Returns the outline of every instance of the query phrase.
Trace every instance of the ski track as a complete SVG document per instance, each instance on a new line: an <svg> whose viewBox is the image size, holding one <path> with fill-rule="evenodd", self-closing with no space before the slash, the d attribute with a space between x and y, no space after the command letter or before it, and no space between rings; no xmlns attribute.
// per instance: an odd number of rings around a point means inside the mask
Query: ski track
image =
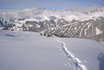
<svg viewBox="0 0 104 70"><path fill-rule="evenodd" d="M60 43L62 46L61 45L62 49L62 50L68 59L70 59L75 66L76 68L76 70L87 70L86 66L84 65L83 65L82 61L74 56L67 48L65 42L61 41L60 38L57 38L56 41Z"/></svg>

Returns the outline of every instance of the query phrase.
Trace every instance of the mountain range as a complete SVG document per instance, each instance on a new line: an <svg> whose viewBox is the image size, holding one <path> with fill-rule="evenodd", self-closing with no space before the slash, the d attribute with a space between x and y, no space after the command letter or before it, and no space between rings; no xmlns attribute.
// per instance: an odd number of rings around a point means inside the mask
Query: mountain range
<svg viewBox="0 0 104 70"><path fill-rule="evenodd" d="M20 31L27 31L40 32L41 35L49 36L53 36L53 35L61 37L76 38L81 38L92 39L98 41L104 41L104 6L100 6L100 7L97 6L93 8L79 9L70 9L62 11L58 10L48 10L40 8L36 8L20 10L0 10L0 29L3 30Z"/></svg>

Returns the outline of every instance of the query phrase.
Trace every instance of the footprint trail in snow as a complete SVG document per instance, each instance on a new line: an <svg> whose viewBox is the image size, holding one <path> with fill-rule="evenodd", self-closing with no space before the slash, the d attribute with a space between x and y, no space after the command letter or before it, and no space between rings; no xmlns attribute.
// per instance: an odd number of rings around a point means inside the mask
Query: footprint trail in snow
<svg viewBox="0 0 104 70"><path fill-rule="evenodd" d="M87 70L86 66L82 63L82 61L74 56L67 48L65 42L61 41L60 38L57 38L56 41L61 44L61 46L62 50L68 59L70 59L75 66L77 70Z"/></svg>

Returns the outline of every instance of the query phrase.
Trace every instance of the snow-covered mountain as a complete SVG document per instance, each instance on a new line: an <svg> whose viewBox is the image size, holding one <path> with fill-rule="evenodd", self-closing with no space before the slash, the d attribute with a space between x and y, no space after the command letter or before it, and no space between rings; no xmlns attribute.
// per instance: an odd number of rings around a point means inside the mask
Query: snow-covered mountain
<svg viewBox="0 0 104 70"><path fill-rule="evenodd" d="M99 41L104 41L104 18L102 17L100 17L95 20L92 19L84 21L80 22L82 21L78 21L65 25L58 28L45 30L42 32L40 33L43 35L49 36L54 35L62 37L77 38L84 38L91 39Z"/></svg>
<svg viewBox="0 0 104 70"><path fill-rule="evenodd" d="M46 35L48 36L53 35L68 37L86 38L88 38L93 39L99 41L104 41L104 9L103 5L102 7L97 7L98 6L94 7L95 8L89 10L87 7L87 10L83 10L77 9L71 10L73 9L63 11L53 10L49 10L38 8L27 9L21 10L11 10L13 11L1 10L0 13L0 29L6 30L19 31L30 31L41 32L42 35Z"/></svg>

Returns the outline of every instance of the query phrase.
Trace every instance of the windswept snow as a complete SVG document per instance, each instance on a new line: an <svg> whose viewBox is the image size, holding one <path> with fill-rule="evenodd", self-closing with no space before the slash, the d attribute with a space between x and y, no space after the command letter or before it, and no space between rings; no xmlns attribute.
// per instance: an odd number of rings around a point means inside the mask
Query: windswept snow
<svg viewBox="0 0 104 70"><path fill-rule="evenodd" d="M59 53L57 48L57 44L52 38L42 37L37 33L27 32L12 32L4 31L0 31L0 70L68 70L68 68L64 65L66 61L66 59Z"/></svg>
<svg viewBox="0 0 104 70"><path fill-rule="evenodd" d="M48 37L40 36L39 33L31 32L25 32L15 31L11 32L11 31L0 30L0 70L104 70L104 44L100 42L95 42L97 41L83 39L67 38L59 38L58 40L58 37Z"/></svg>

